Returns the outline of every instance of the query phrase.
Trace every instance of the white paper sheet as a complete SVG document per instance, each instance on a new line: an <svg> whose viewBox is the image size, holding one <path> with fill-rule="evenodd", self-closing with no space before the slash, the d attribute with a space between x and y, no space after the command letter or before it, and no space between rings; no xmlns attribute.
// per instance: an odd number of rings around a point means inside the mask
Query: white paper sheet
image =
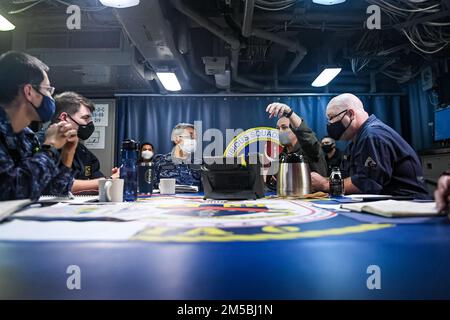
<svg viewBox="0 0 450 320"><path fill-rule="evenodd" d="M9 216L14 212L18 210L31 203L32 201L28 199L27 199L22 200L0 201L0 221L7 218Z"/></svg>
<svg viewBox="0 0 450 320"><path fill-rule="evenodd" d="M104 149L105 147L105 138L106 140L105 133L105 128L106 127L96 126L94 131L87 141L85 141L84 145L89 149Z"/></svg>
<svg viewBox="0 0 450 320"><path fill-rule="evenodd" d="M341 207L345 209L349 209L353 211L362 212L367 212L384 216L389 217L417 216L434 216L440 214L437 210L434 202L422 202L406 201L386 200L384 201L380 201L364 203L342 204Z"/></svg>
<svg viewBox="0 0 450 320"><path fill-rule="evenodd" d="M363 198L367 198L367 199L371 198L375 198L384 197L389 198L393 197L391 195L373 194L348 194L350 195L345 195L345 196L353 199L354 198L358 199Z"/></svg>
<svg viewBox="0 0 450 320"><path fill-rule="evenodd" d="M134 235L145 228L147 224L144 222L99 222L101 221L87 222L57 221L48 222L28 221L14 220L14 221L6 223L0 225L0 240L3 241L125 241L129 239Z"/></svg>
<svg viewBox="0 0 450 320"><path fill-rule="evenodd" d="M330 218L337 214L318 208L308 202L293 200L289 201L283 200L260 200L213 203L199 199L155 198L152 201L116 204L112 205L77 205L59 204L49 207L28 209L13 215L11 218L33 220L99 220L112 219L124 221L139 221L145 223L149 226L178 227L185 227L189 228L196 226L244 227L250 224L256 224L260 226L271 225L293 224L317 221Z"/></svg>

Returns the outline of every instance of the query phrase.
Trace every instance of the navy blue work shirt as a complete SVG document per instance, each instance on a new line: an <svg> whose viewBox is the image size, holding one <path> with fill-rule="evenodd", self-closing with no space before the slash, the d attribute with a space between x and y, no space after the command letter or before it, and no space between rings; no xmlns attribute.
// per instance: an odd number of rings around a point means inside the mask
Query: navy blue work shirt
<svg viewBox="0 0 450 320"><path fill-rule="evenodd" d="M418 157L414 149L394 130L372 115L371 115L361 128L355 140L349 144L343 156L341 167L343 177L350 177L352 182L362 193L373 194L382 194L398 196L413 196L418 199L426 199L430 198L425 186L422 167Z"/></svg>
<svg viewBox="0 0 450 320"><path fill-rule="evenodd" d="M104 174L100 170L100 163L98 159L87 147L80 143L79 143L76 150L72 167L74 174L75 179L85 180L96 179L104 177Z"/></svg>

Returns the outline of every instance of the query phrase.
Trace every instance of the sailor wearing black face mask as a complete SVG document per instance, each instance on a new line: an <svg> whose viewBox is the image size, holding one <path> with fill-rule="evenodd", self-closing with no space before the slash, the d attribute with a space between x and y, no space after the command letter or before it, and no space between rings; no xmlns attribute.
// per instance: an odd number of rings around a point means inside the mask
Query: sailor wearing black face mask
<svg viewBox="0 0 450 320"><path fill-rule="evenodd" d="M338 167L339 168L341 163L342 157L342 153L336 146L336 142L333 138L329 137L324 137L321 142L322 146L322 150L324 151L325 157L327 163L328 171L327 176L330 176L331 172L334 167Z"/></svg>
<svg viewBox="0 0 450 320"><path fill-rule="evenodd" d="M398 133L378 119L373 115L369 116L365 110L360 99L351 94L342 94L332 99L328 104L326 113L328 120L327 130L330 137L337 140L346 140L350 142L344 154L340 168L344 178L344 188L346 193L382 194L398 196L410 196L420 199L427 199L429 196L425 187L422 168L418 157L415 151ZM316 190L329 191L328 179L312 172L312 185Z"/></svg>
<svg viewBox="0 0 450 320"><path fill-rule="evenodd" d="M72 189L72 193L96 193L98 190L98 179L105 176L100 170L100 164L98 158L81 143L86 140L91 136L95 129L92 117L92 114L95 109L94 104L86 98L74 92L65 92L55 96L56 108L56 112L52 122L64 120L74 125L77 130L77 134L80 142L75 152L73 167L75 179ZM117 170L113 170L112 175L118 176Z"/></svg>

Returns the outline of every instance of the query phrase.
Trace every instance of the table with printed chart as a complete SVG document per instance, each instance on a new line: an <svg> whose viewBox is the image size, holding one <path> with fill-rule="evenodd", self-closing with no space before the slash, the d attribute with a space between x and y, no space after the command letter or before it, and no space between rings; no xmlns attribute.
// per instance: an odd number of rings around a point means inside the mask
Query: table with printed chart
<svg viewBox="0 0 450 320"><path fill-rule="evenodd" d="M239 201L218 201L204 200L201 194L186 194L173 196L140 197L138 202L113 204L75 203L61 203L42 207L30 206L12 215L0 225L0 299L276 299L450 299L450 225L446 217L425 218L421 220L357 218L336 210L332 200L307 200L279 199L272 196L257 200Z"/></svg>

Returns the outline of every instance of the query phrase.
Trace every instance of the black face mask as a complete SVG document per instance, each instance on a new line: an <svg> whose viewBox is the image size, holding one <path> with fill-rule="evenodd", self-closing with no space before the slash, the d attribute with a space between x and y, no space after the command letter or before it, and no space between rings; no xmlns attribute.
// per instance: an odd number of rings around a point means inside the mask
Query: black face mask
<svg viewBox="0 0 450 320"><path fill-rule="evenodd" d="M327 130L329 137L333 138L335 140L340 140L340 139L344 133L349 127L351 124L353 120L353 118L347 126L342 125L342 121L345 116L346 115L344 115L341 120L333 123L328 123L327 126ZM347 111L346 109L345 112Z"/></svg>
<svg viewBox="0 0 450 320"><path fill-rule="evenodd" d="M326 154L330 153L333 149L333 145L327 144L329 145L322 145L323 152L324 151Z"/></svg>
<svg viewBox="0 0 450 320"><path fill-rule="evenodd" d="M80 124L76 121L69 115L67 116L78 125L78 129L77 134L78 138L82 140L86 140L91 136L95 129L95 127L93 121L92 121L85 125Z"/></svg>

